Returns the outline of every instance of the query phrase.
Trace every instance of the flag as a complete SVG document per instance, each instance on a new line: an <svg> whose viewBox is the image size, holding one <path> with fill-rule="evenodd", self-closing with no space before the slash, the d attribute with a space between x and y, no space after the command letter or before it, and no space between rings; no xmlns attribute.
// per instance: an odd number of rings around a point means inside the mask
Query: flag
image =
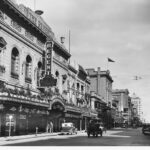
<svg viewBox="0 0 150 150"><path fill-rule="evenodd" d="M115 62L115 61L109 58L108 57L108 62Z"/></svg>

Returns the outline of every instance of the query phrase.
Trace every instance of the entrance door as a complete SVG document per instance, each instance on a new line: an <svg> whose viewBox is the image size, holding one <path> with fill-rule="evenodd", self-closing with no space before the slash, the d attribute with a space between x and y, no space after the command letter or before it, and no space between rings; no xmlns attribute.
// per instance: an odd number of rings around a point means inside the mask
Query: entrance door
<svg viewBox="0 0 150 150"><path fill-rule="evenodd" d="M27 116L24 114L20 114L19 117L19 134L21 135L22 134L26 134L27 124Z"/></svg>

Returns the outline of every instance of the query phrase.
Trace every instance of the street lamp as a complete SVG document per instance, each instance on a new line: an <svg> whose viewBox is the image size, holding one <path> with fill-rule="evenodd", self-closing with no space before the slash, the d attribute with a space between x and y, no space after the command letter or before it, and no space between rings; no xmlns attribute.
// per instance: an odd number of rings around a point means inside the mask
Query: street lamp
<svg viewBox="0 0 150 150"><path fill-rule="evenodd" d="M11 114L9 117L9 122L10 120L9 125L9 138L11 134L11 121L13 117Z"/></svg>

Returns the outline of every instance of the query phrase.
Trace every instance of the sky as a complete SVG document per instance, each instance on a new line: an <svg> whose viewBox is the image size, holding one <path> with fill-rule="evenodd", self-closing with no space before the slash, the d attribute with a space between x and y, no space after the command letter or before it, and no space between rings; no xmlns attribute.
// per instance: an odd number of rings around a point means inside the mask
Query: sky
<svg viewBox="0 0 150 150"><path fill-rule="evenodd" d="M70 31L70 49L72 57L72 60L74 60L85 68L92 68L97 69L97 67L101 67L101 70L105 70L109 69L112 77L114 81L113 84L113 89L128 89L131 97L134 92L142 101L143 112L145 120L150 122L150 102L149 98L150 88L150 67L149 63L150 49L150 0L15 0L19 3L24 4L29 7L33 10L42 10L45 12L42 16L47 23L52 29L55 35L59 42L60 36L65 36L65 45L68 50L69 46L69 29ZM107 59L108 57L115 61L114 63L107 63ZM142 78L138 80L134 80L134 76L139 76Z"/></svg>

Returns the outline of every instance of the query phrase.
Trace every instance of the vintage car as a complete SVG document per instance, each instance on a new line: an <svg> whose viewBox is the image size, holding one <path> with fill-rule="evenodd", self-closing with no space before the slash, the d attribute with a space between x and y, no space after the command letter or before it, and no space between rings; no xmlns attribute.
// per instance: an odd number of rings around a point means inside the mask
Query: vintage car
<svg viewBox="0 0 150 150"><path fill-rule="evenodd" d="M150 136L150 123L145 123L144 125L143 123L142 132L144 135L148 135L149 134Z"/></svg>
<svg viewBox="0 0 150 150"><path fill-rule="evenodd" d="M72 134L70 135L74 134L77 134L77 128L75 128L74 124L71 122L67 122L69 123L62 123L61 135L62 134Z"/></svg>
<svg viewBox="0 0 150 150"><path fill-rule="evenodd" d="M94 136L98 137L98 135L102 136L103 132L102 128L101 127L100 123L91 122L88 126L87 130L87 134L89 138L91 134L92 136L93 134L93 138Z"/></svg>

